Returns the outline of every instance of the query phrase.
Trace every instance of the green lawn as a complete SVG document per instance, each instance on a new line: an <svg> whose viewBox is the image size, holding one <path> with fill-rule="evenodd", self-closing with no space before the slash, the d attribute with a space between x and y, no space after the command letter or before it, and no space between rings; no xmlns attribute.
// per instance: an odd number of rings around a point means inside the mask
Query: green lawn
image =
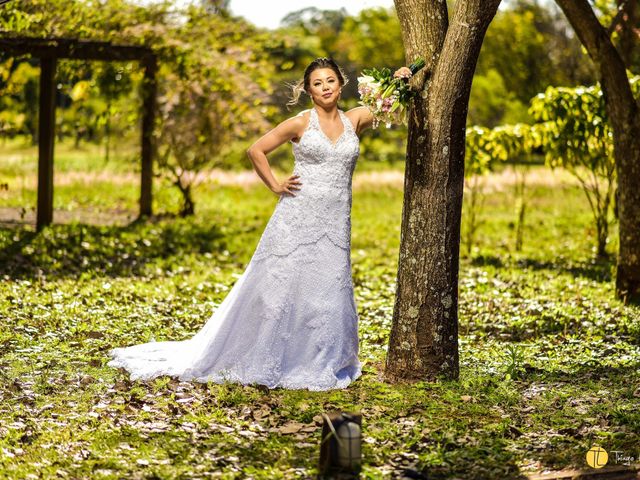
<svg viewBox="0 0 640 480"><path fill-rule="evenodd" d="M586 198L576 186L560 181L531 184L523 251L514 252L514 202L511 188L488 192L476 246L460 264L460 378L456 381L393 386L380 381L393 307L402 203L402 183L367 185L354 188L352 256L364 375L345 390L326 392L271 390L257 386L180 383L166 377L147 382L130 382L125 374L105 366L109 348L153 340L184 339L195 333L208 318L248 263L278 198L262 185L228 186L205 183L196 192L196 217L189 219L172 218L181 198L167 182L156 182L155 210L166 215L145 223L134 223L138 188L135 163L124 154L106 165L94 150L81 153L57 145L55 216L63 221L35 235L33 226L6 222L0 228L0 474L5 478L310 478L316 473L320 439L320 413L338 408L363 413L363 478L395 478L404 466L426 471L430 478L508 478L545 469L585 468L585 453L593 443L638 458L640 441L640 308L621 304L613 298L613 260L593 261L594 231ZM34 149L11 148L0 155L0 183L9 187L0 191L0 212L35 206ZM353 180L381 167L362 162ZM615 224L608 251L616 252ZM537 169L536 178L554 174Z"/></svg>

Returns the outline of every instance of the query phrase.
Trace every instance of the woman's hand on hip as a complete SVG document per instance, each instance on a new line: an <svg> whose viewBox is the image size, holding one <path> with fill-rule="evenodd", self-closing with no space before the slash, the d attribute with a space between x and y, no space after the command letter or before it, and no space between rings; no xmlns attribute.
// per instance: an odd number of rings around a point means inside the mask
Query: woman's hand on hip
<svg viewBox="0 0 640 480"><path fill-rule="evenodd" d="M291 176L283 182L279 184L273 190L274 194L280 195L285 192L295 196L295 194L290 190L299 190L301 183L299 179L298 180L299 174L291 175Z"/></svg>

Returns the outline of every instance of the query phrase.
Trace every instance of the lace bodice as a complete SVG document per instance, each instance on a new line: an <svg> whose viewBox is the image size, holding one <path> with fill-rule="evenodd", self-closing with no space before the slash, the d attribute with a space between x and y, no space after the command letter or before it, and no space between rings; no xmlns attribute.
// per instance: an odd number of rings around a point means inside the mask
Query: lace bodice
<svg viewBox="0 0 640 480"><path fill-rule="evenodd" d="M346 249L350 249L352 190L352 177L360 151L359 140L352 123L342 110L338 111L344 127L343 132L334 144L321 128L316 108L311 108L308 125L298 142L291 141L295 160L293 174L298 174L301 182L300 190L295 191L295 197L287 193L281 195L274 212L255 252L254 258L259 259L272 254L287 255L302 243L313 243L325 234L335 244Z"/></svg>

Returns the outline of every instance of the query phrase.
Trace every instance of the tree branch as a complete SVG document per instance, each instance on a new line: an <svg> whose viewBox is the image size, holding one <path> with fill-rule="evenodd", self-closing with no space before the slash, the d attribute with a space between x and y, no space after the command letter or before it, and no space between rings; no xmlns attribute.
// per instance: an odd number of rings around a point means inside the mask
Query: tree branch
<svg viewBox="0 0 640 480"><path fill-rule="evenodd" d="M636 105L627 77L625 65L618 51L613 44L605 29L597 18L588 0L555 0L561 8L599 71L598 75L602 85L604 95L609 98L608 105ZM612 115L613 127L620 127L620 125L631 121L632 109L620 116Z"/></svg>
<svg viewBox="0 0 640 480"><path fill-rule="evenodd" d="M619 5L618 10L610 25L607 30L607 34L609 38L617 26L620 22L626 12L627 8L629 4L629 0L622 0L621 4Z"/></svg>

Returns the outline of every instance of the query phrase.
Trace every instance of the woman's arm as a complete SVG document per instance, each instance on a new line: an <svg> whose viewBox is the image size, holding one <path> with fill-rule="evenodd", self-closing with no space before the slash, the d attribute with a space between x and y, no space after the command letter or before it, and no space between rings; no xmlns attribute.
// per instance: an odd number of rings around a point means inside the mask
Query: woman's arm
<svg viewBox="0 0 640 480"><path fill-rule="evenodd" d="M363 131L372 126L374 117L370 110L364 106L360 106L352 109L347 112L350 116L356 120L356 133L359 137ZM412 74L410 69L407 67L402 67L394 72L394 77L403 78L410 78Z"/></svg>
<svg viewBox="0 0 640 480"><path fill-rule="evenodd" d="M359 137L362 132L371 126L374 118L368 107L363 106L359 106L351 109L346 112L347 116L355 120L352 120L356 126L356 133Z"/></svg>
<svg viewBox="0 0 640 480"><path fill-rule="evenodd" d="M302 131L305 126L305 120L302 115L298 115L282 122L259 139L247 149L247 154L251 161L257 173L269 189L278 195L285 192L295 196L290 189L294 189L299 190L300 181L296 179L298 175L292 175L288 179L281 183L276 180L272 172L266 155L274 150L281 145L298 136L298 132Z"/></svg>

